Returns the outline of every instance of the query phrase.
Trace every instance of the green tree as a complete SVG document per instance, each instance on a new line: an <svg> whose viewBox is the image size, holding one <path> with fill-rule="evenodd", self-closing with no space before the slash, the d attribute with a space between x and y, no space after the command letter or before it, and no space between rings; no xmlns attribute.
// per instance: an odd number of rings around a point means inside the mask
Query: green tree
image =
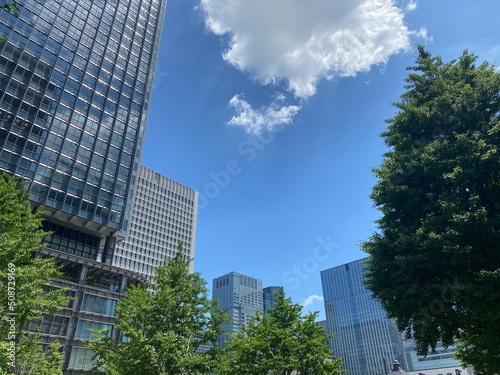
<svg viewBox="0 0 500 375"><path fill-rule="evenodd" d="M373 171L378 180L371 194L374 204L383 214L377 222L379 230L361 245L370 256L367 265L366 285L381 302L391 318L395 318L400 329L416 339L418 352L424 354L440 340L446 345L461 342L457 355L463 362L487 373L500 373L500 230L500 73L488 63L476 64L477 57L465 51L459 59L446 63L419 47L419 55L406 80L406 91L395 105L399 112L388 122L388 129L381 135L391 150L384 155L382 165Z"/></svg>
<svg viewBox="0 0 500 375"><path fill-rule="evenodd" d="M68 297L65 289L54 290L43 294L43 286L49 284L53 278L57 278L61 275L56 267L53 259L33 258L34 252L44 247L40 241L50 233L41 230L42 216L38 213L33 213L28 198L28 194L23 181L19 178L5 174L0 174L0 319L0 369L8 369L12 362L9 357L7 348L17 340L27 335L23 329L28 321L41 320L42 314L53 314L68 302ZM22 345L16 345L16 356L22 356Z"/></svg>
<svg viewBox="0 0 500 375"><path fill-rule="evenodd" d="M327 341L330 337L326 335L325 329L315 322L318 313L309 313L305 316L301 316L302 306L293 303L281 292L276 295L275 307L269 309L265 315L253 318L247 327L242 327L238 334L233 334L229 343L225 349L226 355L219 369L220 375L288 375L292 373L302 375L312 375L341 374L341 360L333 358Z"/></svg>
<svg viewBox="0 0 500 375"><path fill-rule="evenodd" d="M61 346L59 342L55 341L50 344L44 353L43 347L40 343L39 333L34 335L24 335L17 344L19 353L16 357L16 364L14 368L15 372L13 373L20 375L63 375L62 369L63 361L63 354L60 350Z"/></svg>
<svg viewBox="0 0 500 375"><path fill-rule="evenodd" d="M221 326L223 322L228 321L228 317L218 309L218 302L209 299L205 281L201 277L199 273L190 274L188 270L189 261L183 259L181 246L174 260L168 260L165 266L157 268L154 283L149 283L149 291L142 286L133 286L127 289L126 296L115 306L118 319L116 326L126 338L118 343L104 333L88 345L96 352L96 367L103 369L104 373L111 375L126 375L207 374L211 372L219 360L220 353L217 347L217 336L223 333ZM210 349L202 353L195 353L204 345L211 345Z"/></svg>

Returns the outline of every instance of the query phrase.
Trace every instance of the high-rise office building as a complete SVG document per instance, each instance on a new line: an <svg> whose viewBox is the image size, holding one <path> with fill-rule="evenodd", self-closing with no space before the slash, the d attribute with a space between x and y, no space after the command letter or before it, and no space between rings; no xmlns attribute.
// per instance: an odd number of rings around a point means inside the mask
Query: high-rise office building
<svg viewBox="0 0 500 375"><path fill-rule="evenodd" d="M234 333L238 332L241 326L246 326L249 322L257 313L263 315L263 302L262 281L258 279L235 272L230 273L213 279L212 298L218 300L220 308L225 311L231 317L231 322L223 324L223 328L230 333ZM229 335L222 335L219 339L219 345L222 347L226 345L229 338Z"/></svg>
<svg viewBox="0 0 500 375"><path fill-rule="evenodd" d="M0 21L0 34L8 40L0 45L0 169L31 179L30 190L32 203L51 213L55 224L71 224L100 239L110 236L121 229L130 187L141 153L166 2L158 0L117 0L113 1L67 0L27 0L19 3L19 17L4 12ZM62 249L94 260L102 248L89 238L83 253L76 249ZM50 228L65 237L65 231L54 225Z"/></svg>
<svg viewBox="0 0 500 375"><path fill-rule="evenodd" d="M65 347L65 374L77 374L89 366L89 354L82 343L88 338L88 327L94 328L114 322L111 306L122 296L127 283L144 281L140 276L111 265L116 237L121 229L141 154L166 4L165 0L124 0L102 1L80 0L20 0L18 17L4 12L0 18L0 35L6 39L0 43L0 170L26 178L29 182L30 199L34 209L42 209L47 213L44 228L53 232L40 255L55 257L57 263L62 265L69 279L54 283L53 287L70 286L75 300L55 318L42 323L42 332L48 341L58 338Z"/></svg>
<svg viewBox="0 0 500 375"><path fill-rule="evenodd" d="M141 165L138 170L137 178L129 217L125 218L127 222L124 241L117 243L113 263L118 266L135 271L150 279L157 267L165 264L166 258L173 258L176 254L181 240L183 252L188 259L194 259L196 229L198 205L198 192ZM193 262L190 262L190 271L193 272Z"/></svg>
<svg viewBox="0 0 500 375"><path fill-rule="evenodd" d="M322 271L321 276L328 332L334 335L329 344L334 355L342 358L344 368L351 374L363 375L384 374L389 370L393 360L398 360L406 370L406 365L403 348L403 340L393 321L389 319L379 303L363 285L363 276L364 272L363 259Z"/></svg>
<svg viewBox="0 0 500 375"><path fill-rule="evenodd" d="M274 307L276 294L280 292L283 292L283 287L279 286L268 286L270 287L263 288L263 310L265 314L270 307Z"/></svg>

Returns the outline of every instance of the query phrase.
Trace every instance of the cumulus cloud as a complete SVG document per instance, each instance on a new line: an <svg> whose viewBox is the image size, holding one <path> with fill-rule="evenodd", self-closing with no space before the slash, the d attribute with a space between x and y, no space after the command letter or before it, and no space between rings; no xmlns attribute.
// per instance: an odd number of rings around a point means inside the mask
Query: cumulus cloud
<svg viewBox="0 0 500 375"><path fill-rule="evenodd" d="M343 1L321 0L200 0L207 28L216 35L228 35L228 48L222 55L226 61L242 71L247 72L263 84L273 84L284 81L289 90L298 98L306 98L314 95L318 82L323 79L330 79L336 76L353 76L360 72L367 72L372 65L386 63L391 55L399 53L409 48L411 32L404 23L404 11L396 6L394 0L355 0ZM417 5L411 0L406 9L413 8Z"/></svg>
<svg viewBox="0 0 500 375"><path fill-rule="evenodd" d="M321 296L316 295L312 295L308 297L304 300L304 301L302 305L305 307L310 306L313 304L315 300L323 302L324 300L325 299Z"/></svg>
<svg viewBox="0 0 500 375"><path fill-rule="evenodd" d="M410 0L406 6L406 10L409 11L415 11L413 10L417 9L417 2L413 0Z"/></svg>
<svg viewBox="0 0 500 375"><path fill-rule="evenodd" d="M301 107L292 105L279 107L276 102L270 106L256 110L239 95L235 95L230 101L229 104L235 109L238 114L232 117L228 124L231 125L244 127L247 132L253 134L258 134L264 129L275 131L278 126L291 123L295 115Z"/></svg>

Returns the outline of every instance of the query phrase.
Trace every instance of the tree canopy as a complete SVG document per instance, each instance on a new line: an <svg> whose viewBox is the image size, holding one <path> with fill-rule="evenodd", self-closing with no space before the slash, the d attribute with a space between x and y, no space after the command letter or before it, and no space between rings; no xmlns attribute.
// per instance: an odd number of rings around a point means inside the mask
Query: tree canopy
<svg viewBox="0 0 500 375"><path fill-rule="evenodd" d="M33 258L34 252L42 248L42 239L49 234L41 229L42 216L38 213L33 213L28 198L28 193L22 179L5 174L0 174L0 328L0 369L9 369L14 361L8 356L8 346L21 339L21 344L15 346L15 356L19 358L28 358L27 354L33 351L34 342L27 345L30 341L24 328L27 321L40 320L44 314L54 313L67 303L69 298L65 289L55 289L47 293L43 293L43 286L50 284L51 279L61 276L52 259Z"/></svg>
<svg viewBox="0 0 500 375"><path fill-rule="evenodd" d="M232 335L228 345L225 349L225 355L218 372L222 375L288 375L292 374L303 375L315 375L338 374L342 373L340 360L332 358L331 350L327 344L328 337L323 327L316 323L317 313L309 313L305 316L301 315L302 306L292 303L290 299L285 298L284 292L280 292L276 295L275 306L269 309L265 315L254 317L247 327L242 327L238 333Z"/></svg>
<svg viewBox="0 0 500 375"><path fill-rule="evenodd" d="M474 365L476 370L488 373L500 373L500 233L500 72L486 62L477 65L477 57L466 50L458 59L447 63L419 47L419 55L406 80L406 91L395 105L398 111L388 122L388 129L381 134L389 148L380 167L373 171L378 180L371 194L374 204L383 214L377 222L378 231L361 245L370 256L367 265L366 285L380 301L391 317L396 319L399 328L416 339L418 351L423 355L439 341L447 345L460 342L457 355L465 364Z"/></svg>
<svg viewBox="0 0 500 375"><path fill-rule="evenodd" d="M125 375L208 374L213 370L219 359L219 351L217 347L217 336L223 333L221 326L229 318L218 309L218 302L209 300L205 281L201 277L199 273L190 274L188 270L189 260L184 260L181 246L175 258L167 261L166 265L157 268L154 282L149 283L149 290L141 286L128 287L125 297L115 306L118 319L116 327L126 338L117 344L104 333L88 346L96 352L97 367L104 369L104 374L115 375Z"/></svg>

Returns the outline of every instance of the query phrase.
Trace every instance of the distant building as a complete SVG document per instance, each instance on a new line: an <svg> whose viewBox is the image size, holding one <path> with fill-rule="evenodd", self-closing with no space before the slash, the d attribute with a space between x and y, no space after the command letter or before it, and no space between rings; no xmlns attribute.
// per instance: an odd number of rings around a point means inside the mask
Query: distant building
<svg viewBox="0 0 500 375"><path fill-rule="evenodd" d="M364 272L363 259L349 263L322 271L321 276L328 332L333 334L333 338L328 341L334 355L342 358L344 368L350 374L362 375L385 374L390 370L390 365L395 359L406 367L403 346L403 340L393 321L389 319L379 303L363 285L363 276Z"/></svg>
<svg viewBox="0 0 500 375"><path fill-rule="evenodd" d="M270 307L274 307L275 303L275 297L278 292L283 292L283 287L279 286L270 286L263 289L263 310L265 314Z"/></svg>
<svg viewBox="0 0 500 375"><path fill-rule="evenodd" d="M408 371L407 374L410 375L478 375L471 367L463 368L459 366L453 366L451 367L435 369L431 369L420 371Z"/></svg>
<svg viewBox="0 0 500 375"><path fill-rule="evenodd" d="M130 212L125 221L125 237L123 241L117 243L113 264L139 273L149 279L153 277L156 268L165 264L165 259L172 259L178 251L179 241L182 241L183 252L188 259L194 259L198 204L198 192L143 166L139 166ZM191 262L189 271L193 272L193 262Z"/></svg>
<svg viewBox="0 0 500 375"><path fill-rule="evenodd" d="M434 351L429 351L426 356L416 354L416 343L411 339L404 342L405 348L404 347L406 360L408 367L408 371L421 371L433 369L456 367L460 366L460 361L453 358L453 354L455 350L454 345L444 349L443 344L439 343Z"/></svg>
<svg viewBox="0 0 500 375"><path fill-rule="evenodd" d="M328 330L327 320L325 319L326 320L317 321L317 324L325 328L325 330Z"/></svg>
<svg viewBox="0 0 500 375"><path fill-rule="evenodd" d="M225 311L231 317L231 322L223 324L223 328L230 333L234 333L238 332L240 327L247 325L251 319L257 314L263 315L263 296L262 281L258 279L235 272L232 272L225 275L213 279L212 298L219 301L220 308ZM227 335L222 335L219 339L219 345L222 347L226 346L229 336Z"/></svg>

